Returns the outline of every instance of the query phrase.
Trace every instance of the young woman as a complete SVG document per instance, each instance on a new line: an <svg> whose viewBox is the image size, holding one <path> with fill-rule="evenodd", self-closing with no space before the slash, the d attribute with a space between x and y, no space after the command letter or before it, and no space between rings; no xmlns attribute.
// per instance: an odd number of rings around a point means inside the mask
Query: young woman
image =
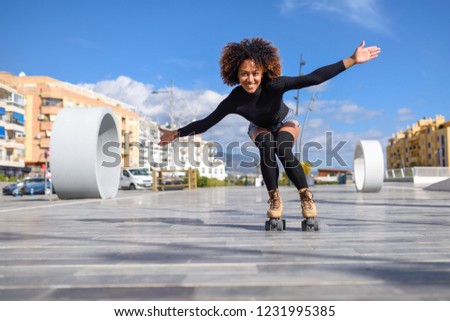
<svg viewBox="0 0 450 321"><path fill-rule="evenodd" d="M191 123L177 130L168 130L160 129L161 135L160 145L164 146L179 137L198 134L205 132L229 114L238 114L250 121L248 132L249 136L258 148L260 153L262 175L269 194L269 208L266 215L271 219L279 219L282 215L283 204L278 189L278 178L279 172L275 155L284 167L288 177L298 190L300 198L303 218L315 218L318 214L311 192L308 187L305 174L299 162L292 153L292 149L299 134L299 122L293 111L287 107L283 100L283 94L287 91L317 85L337 75L343 71L355 65L369 61L377 57L381 49L375 46L365 47L364 41L356 48L353 55L338 62L318 69L307 75L291 77L281 76L281 65L278 49L269 42L261 38L253 38L227 44L223 49L219 62L221 69L221 76L225 84L232 86L238 85L231 92L217 107L212 113L205 118Z"/></svg>

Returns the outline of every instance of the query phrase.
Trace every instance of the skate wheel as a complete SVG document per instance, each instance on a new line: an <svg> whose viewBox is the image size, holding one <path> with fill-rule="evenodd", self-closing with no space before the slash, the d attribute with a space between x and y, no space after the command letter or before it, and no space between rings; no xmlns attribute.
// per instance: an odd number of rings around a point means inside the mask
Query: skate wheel
<svg viewBox="0 0 450 321"><path fill-rule="evenodd" d="M315 220L314 223L314 229L315 231L319 231L320 229L319 221L317 220Z"/></svg>
<svg viewBox="0 0 450 321"><path fill-rule="evenodd" d="M281 220L277 220L277 229L278 231L282 231L284 226L283 221Z"/></svg>
<svg viewBox="0 0 450 321"><path fill-rule="evenodd" d="M302 231L306 231L307 230L306 221L307 220L303 220L301 223L301 227Z"/></svg>
<svg viewBox="0 0 450 321"><path fill-rule="evenodd" d="M286 227L286 221L284 220L272 218L265 222L265 230L268 231L272 231L276 230L281 231L285 229Z"/></svg>
<svg viewBox="0 0 450 321"><path fill-rule="evenodd" d="M270 230L277 230L278 228L278 221L280 220L276 219L273 218L269 220L270 224Z"/></svg>
<svg viewBox="0 0 450 321"><path fill-rule="evenodd" d="M303 220L301 224L302 226L302 231L319 231L320 228L319 221L313 218L309 218L304 220Z"/></svg>

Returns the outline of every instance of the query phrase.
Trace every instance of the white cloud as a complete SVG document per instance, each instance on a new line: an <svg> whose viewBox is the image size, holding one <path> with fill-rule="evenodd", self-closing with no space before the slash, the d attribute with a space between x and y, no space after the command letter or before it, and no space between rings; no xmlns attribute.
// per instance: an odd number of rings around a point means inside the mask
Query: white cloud
<svg viewBox="0 0 450 321"><path fill-rule="evenodd" d="M351 21L356 24L370 30L385 33L389 33L388 21L381 10L379 3L379 0L284 0L281 5L281 13L287 13L299 10L310 10L320 12L330 13L347 21Z"/></svg>
<svg viewBox="0 0 450 321"><path fill-rule="evenodd" d="M77 84L81 87L87 88L93 91L118 100L136 107L140 114L152 120L162 124L170 121L170 87L164 88L156 88L151 84L145 84L132 79L126 76L119 76L117 79L107 80L92 84ZM210 90L184 90L173 86L173 111L174 121L177 126L183 126L194 120L199 120L209 115L226 96ZM205 140L211 139L223 143L227 143L233 141L248 141L247 133L248 121L239 116L229 115L208 132L203 134ZM153 93L156 91L160 92L157 94Z"/></svg>
<svg viewBox="0 0 450 321"><path fill-rule="evenodd" d="M101 81L97 83L93 84L77 84L81 87L87 88L93 91L104 95L124 102L134 106L141 110L145 105L146 100L148 99L154 89L154 85L147 85L136 81L128 77L124 76L119 76L118 79Z"/></svg>
<svg viewBox="0 0 450 321"><path fill-rule="evenodd" d="M416 118L411 109L404 107L406 108L401 108L397 110L397 120L400 121L404 122L408 121L413 120Z"/></svg>
<svg viewBox="0 0 450 321"><path fill-rule="evenodd" d="M329 107L325 101L324 113L332 115L332 119L336 121L342 122L346 124L354 124L359 122L363 120L366 121L372 119L381 115L383 111L379 110L373 110L367 109L356 104L352 102L345 102L333 101ZM332 105L340 105L340 107L333 107Z"/></svg>
<svg viewBox="0 0 450 321"><path fill-rule="evenodd" d="M365 110L364 109L353 103L347 103L343 105L342 105L339 111L342 113L360 113Z"/></svg>
<svg viewBox="0 0 450 321"><path fill-rule="evenodd" d="M308 127L313 128L319 128L323 127L324 123L324 120L319 118L315 118L308 121Z"/></svg>

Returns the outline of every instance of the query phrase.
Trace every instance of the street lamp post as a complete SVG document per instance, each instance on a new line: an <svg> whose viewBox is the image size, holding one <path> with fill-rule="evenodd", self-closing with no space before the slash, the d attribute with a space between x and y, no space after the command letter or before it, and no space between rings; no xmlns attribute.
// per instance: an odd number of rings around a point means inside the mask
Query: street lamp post
<svg viewBox="0 0 450 321"><path fill-rule="evenodd" d="M316 95L315 91L312 96L309 104L307 110L303 123L301 127L299 138L298 140L299 146L300 160L302 157L300 151L301 153L302 140L304 129L306 125L309 114L312 110L312 105L315 100L315 93Z"/></svg>
<svg viewBox="0 0 450 321"><path fill-rule="evenodd" d="M300 93L300 89L298 89L297 92L296 96L294 98L296 101L296 115L298 119L299 109ZM299 76L302 76L302 65L303 67L306 63L307 62L303 60L303 55L302 53L300 57L299 70ZM300 141L297 142L296 150L299 154L300 152L301 146Z"/></svg>
<svg viewBox="0 0 450 321"><path fill-rule="evenodd" d="M296 114L298 117L299 107L300 89L298 89L297 92L296 96L294 98L296 101ZM299 76L302 76L302 66L306 64L306 61L303 60L303 55L302 53L300 57L299 70Z"/></svg>
<svg viewBox="0 0 450 321"><path fill-rule="evenodd" d="M174 104L173 85L173 81L171 80L170 90L162 90L152 91L152 94L169 93L170 95L170 122L169 126L172 131L174 128ZM174 160L174 154L173 147L170 147L170 145L167 145L167 168L170 169L175 169Z"/></svg>
<svg viewBox="0 0 450 321"><path fill-rule="evenodd" d="M174 125L174 103L173 86L173 82L171 79L171 83L170 90L164 90L152 91L152 94L169 93L170 93L170 128L173 129Z"/></svg>

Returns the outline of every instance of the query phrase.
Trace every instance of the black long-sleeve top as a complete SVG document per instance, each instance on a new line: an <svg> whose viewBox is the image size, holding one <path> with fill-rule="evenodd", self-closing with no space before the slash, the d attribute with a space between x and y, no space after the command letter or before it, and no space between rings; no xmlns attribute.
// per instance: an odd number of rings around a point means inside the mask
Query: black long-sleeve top
<svg viewBox="0 0 450 321"><path fill-rule="evenodd" d="M237 86L217 107L213 112L203 119L193 122L177 130L179 137L203 133L223 119L227 114L238 114L260 127L269 129L284 119L288 112L288 108L283 101L283 95L286 91L303 88L319 84L337 75L346 69L342 60L339 62L326 66L320 68L307 75L291 77L285 76L281 76L271 80L263 78L259 87L255 93L251 94L246 92L241 86Z"/></svg>

